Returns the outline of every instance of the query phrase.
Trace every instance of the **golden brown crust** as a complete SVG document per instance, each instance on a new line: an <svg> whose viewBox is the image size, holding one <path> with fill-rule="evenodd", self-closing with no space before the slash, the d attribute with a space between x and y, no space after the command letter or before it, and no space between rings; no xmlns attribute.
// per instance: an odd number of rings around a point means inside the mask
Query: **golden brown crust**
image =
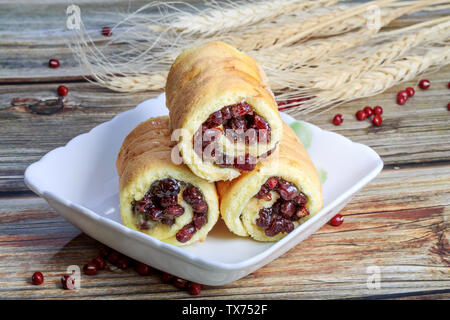
<svg viewBox="0 0 450 320"><path fill-rule="evenodd" d="M186 165L176 165L172 160L171 156L174 144L170 138L169 121L168 117L159 117L147 120L139 125L125 138L117 158L116 165L119 177L119 192L121 216L124 224L130 228L147 234L161 240L178 246L185 245L204 240L211 229L215 224L219 216L218 199L217 192L214 184L206 181L194 175ZM191 207L183 201L180 195L178 201L185 208L185 213L176 219L175 225L170 226L159 224L153 228L146 230L138 229L132 213L132 201L141 199L154 181L169 177L194 185L200 189L208 205L208 221L187 243L178 242L175 237L178 230L192 221L193 213Z"/></svg>
<svg viewBox="0 0 450 320"><path fill-rule="evenodd" d="M272 93L267 85L266 76L253 58L222 42L211 42L196 48L187 50L180 54L170 69L166 85L166 104L170 112L170 124L172 129L184 128L187 132L181 137L180 150L184 159L194 173L210 181L227 180L236 177L241 173L234 169L203 165L190 160L196 156L191 154L189 149L192 148L192 136L206 119L214 112L220 110L223 106L234 104L244 100L252 106L256 113L265 118L270 123L272 140L269 144L253 148L249 152L253 155L260 155L275 147L276 143L281 139L282 131L281 119L278 112L278 108Z"/></svg>
<svg viewBox="0 0 450 320"><path fill-rule="evenodd" d="M283 137L280 143L278 152L269 157L266 161L260 162L252 172L246 172L237 178L231 181L220 181L216 183L217 189L219 194L221 215L229 229L235 233L242 236L251 236L257 240L264 241L276 241L287 234L280 234L274 237L267 237L259 228L254 225L255 215L261 207L251 211L251 216L246 216L246 210L251 208L247 207L250 200L252 204L250 207L255 207L265 202L259 202L252 197L259 191L261 186L269 177L277 176L293 183L300 190L307 195L310 200L307 205L310 215L300 220L301 223L319 211L323 205L323 201L319 176L306 150L292 129L287 125L283 123Z"/></svg>
<svg viewBox="0 0 450 320"><path fill-rule="evenodd" d="M158 159L167 160L167 153L170 153L172 148L176 143L170 140L169 120L167 116L151 118L137 126L124 140L116 161L116 166L119 176L121 176L125 166L129 161L148 151L150 151L145 157L149 159Z"/></svg>

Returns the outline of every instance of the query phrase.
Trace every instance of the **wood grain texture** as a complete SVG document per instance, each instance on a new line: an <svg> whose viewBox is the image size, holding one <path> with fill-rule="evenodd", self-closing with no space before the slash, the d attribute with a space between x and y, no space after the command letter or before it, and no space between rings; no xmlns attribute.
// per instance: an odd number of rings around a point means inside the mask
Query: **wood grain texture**
<svg viewBox="0 0 450 320"><path fill-rule="evenodd" d="M450 79L450 65L427 77L433 82L429 90L416 89L416 95L403 106L395 104L396 92L408 86L416 86L418 80L403 84L374 97L353 101L318 116L300 116L293 110L289 111L292 115L370 146L380 154L386 167L379 176L356 195L343 211L345 222L338 228L327 225L278 259L248 276L229 285L205 288L198 299L314 299L337 298L422 299L450 299L449 219L450 213L450 113L446 108L450 95L447 84ZM15 1L10 0L0 3L0 299L32 298L47 299L183 299L192 297L182 291L161 282L156 274L145 277L138 276L133 270L105 270L95 277L82 276L82 290L63 291L58 280L69 264L81 266L97 254L99 243L81 232L62 218L41 199L33 195L23 183L23 173L26 167L49 151L63 145L76 136L158 94L154 92L135 94L118 94L81 80L86 73L77 65L66 45L69 33L64 30L66 1L24 1L27 5L17 6ZM117 21L118 14L103 15L113 4L118 13L134 10L148 1L103 0L79 1L87 28L99 45L104 39L98 34L101 27ZM70 91L63 110L47 115L33 113L33 104L40 100L47 101L51 112L58 84L66 84ZM366 105L382 105L384 110L382 127L374 127L367 121L355 121L354 113ZM381 273L381 289L371 290L366 287L369 266L379 266ZM435 13L420 13L397 20L393 26L401 26L439 16ZM46 283L39 287L31 285L30 278L36 269L45 273ZM344 123L337 128L330 121L337 112L344 114ZM61 67L55 70L47 68L49 58L61 59Z"/></svg>
<svg viewBox="0 0 450 320"><path fill-rule="evenodd" d="M396 298L408 293L409 297L448 298L450 293L450 246L448 241L450 217L450 164L423 168L386 169L369 185L363 189L343 211L345 222L339 228L327 225L278 259L244 278L227 285L215 287L205 287L199 298L224 299L252 298L257 299L284 298L288 299L357 298L363 296L375 298ZM82 289L68 292L60 288L59 277L69 265L81 266L97 254L99 243L77 230L51 209L44 200L33 196L14 196L0 199L0 298L118 298L122 299L191 298L188 294L160 281L156 273L147 277L140 276L133 270L104 270L96 276L82 276ZM379 266L381 273L381 289L367 289L368 274L366 269L371 266ZM29 279L34 270L42 270L46 277L45 285L39 287L33 286ZM415 184L421 189L409 188Z"/></svg>

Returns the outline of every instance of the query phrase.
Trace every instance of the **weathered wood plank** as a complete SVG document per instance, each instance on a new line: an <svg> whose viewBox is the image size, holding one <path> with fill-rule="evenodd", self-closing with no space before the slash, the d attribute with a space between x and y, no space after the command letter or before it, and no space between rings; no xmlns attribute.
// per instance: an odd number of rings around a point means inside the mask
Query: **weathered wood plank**
<svg viewBox="0 0 450 320"><path fill-rule="evenodd" d="M386 169L369 185L363 189L343 211L345 222L340 227L324 226L317 232L281 257L246 277L228 285L205 288L198 299L291 299L358 298L362 297L381 298L399 298L405 295L410 298L447 299L450 292L450 246L448 240L450 222L450 164L424 168ZM138 299L177 299L192 298L188 294L161 282L156 274L145 277L138 276L133 270L106 270L93 277L82 276L82 290L68 292L60 288L59 277L69 265L81 266L96 255L99 243L80 232L60 217L41 199L31 196L0 198L0 298L13 298ZM368 268L372 266L380 267L381 289L367 289ZM38 287L29 284L29 278L35 270L41 270L46 276L45 285Z"/></svg>
<svg viewBox="0 0 450 320"><path fill-rule="evenodd" d="M43 5L32 1L26 5L20 6L15 5L14 2L0 4L0 12L10 13L0 18L0 83L25 82L36 82L81 79L89 73L77 63L67 45L72 41L71 36L72 32L66 29L66 9L69 4L65 1L57 1L49 5ZM75 3L81 7L81 17L88 33L96 45L100 47L108 39L100 35L101 28L107 25L111 26L122 20L125 12L133 12L149 2L144 0L130 2L121 0L113 1L79 1ZM420 12L397 19L389 27L396 28L440 17L450 12L445 11ZM50 58L60 59L61 66L58 70L49 69L47 63ZM109 49L119 53L123 48L118 44ZM30 16L45 17L45 19L26 19ZM115 32L121 33L120 28ZM197 2L190 0L191 4Z"/></svg>

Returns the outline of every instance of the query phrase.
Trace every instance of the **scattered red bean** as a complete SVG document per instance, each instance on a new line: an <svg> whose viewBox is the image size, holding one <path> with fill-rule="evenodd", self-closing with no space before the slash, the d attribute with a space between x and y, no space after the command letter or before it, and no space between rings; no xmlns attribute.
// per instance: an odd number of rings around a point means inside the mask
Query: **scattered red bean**
<svg viewBox="0 0 450 320"><path fill-rule="evenodd" d="M182 289L186 288L188 283L188 281L184 279L176 277L176 278L173 279L172 284L176 287Z"/></svg>
<svg viewBox="0 0 450 320"><path fill-rule="evenodd" d="M89 263L85 265L84 264L83 270L86 275L96 275L98 271L97 266L93 263Z"/></svg>
<svg viewBox="0 0 450 320"><path fill-rule="evenodd" d="M374 114L377 115L382 115L383 113L383 108L380 106L376 106L374 109Z"/></svg>
<svg viewBox="0 0 450 320"><path fill-rule="evenodd" d="M101 32L103 36L108 37L110 37L112 35L112 31L110 27L103 27Z"/></svg>
<svg viewBox="0 0 450 320"><path fill-rule="evenodd" d="M43 283L44 281L44 277L42 273L40 272L35 272L32 276L32 283L35 285L39 285Z"/></svg>
<svg viewBox="0 0 450 320"><path fill-rule="evenodd" d="M366 113L367 117L371 117L373 114L373 109L369 106L367 106L362 110Z"/></svg>
<svg viewBox="0 0 450 320"><path fill-rule="evenodd" d="M150 266L141 262L137 262L137 263L135 267L136 272L140 274L141 275L146 276L150 274L151 270Z"/></svg>
<svg viewBox="0 0 450 320"><path fill-rule="evenodd" d="M382 117L379 115L375 115L372 120L372 124L376 126L380 126L382 123Z"/></svg>
<svg viewBox="0 0 450 320"><path fill-rule="evenodd" d="M62 85L60 85L59 87L58 85L57 92L59 96L65 96L67 95L69 90L68 89L66 86Z"/></svg>
<svg viewBox="0 0 450 320"><path fill-rule="evenodd" d="M173 275L170 274L165 272L161 272L160 278L161 276L161 281L167 283L171 282L172 278L173 280Z"/></svg>
<svg viewBox="0 0 450 320"><path fill-rule="evenodd" d="M410 87L408 87L404 90L407 92L408 96L409 97L410 97L414 96L415 92L414 88Z"/></svg>
<svg viewBox="0 0 450 320"><path fill-rule="evenodd" d="M55 59L50 59L48 63L48 66L51 68L58 68L60 65L59 60Z"/></svg>
<svg viewBox="0 0 450 320"><path fill-rule="evenodd" d="M94 264L95 264L98 270L102 270L105 269L106 263L104 259L100 256L99 256L95 258L90 262Z"/></svg>
<svg viewBox="0 0 450 320"><path fill-rule="evenodd" d="M405 104L407 99L402 96L397 96L397 102L399 105L403 105Z"/></svg>
<svg viewBox="0 0 450 320"><path fill-rule="evenodd" d="M397 98L402 97L406 100L408 99L408 94L406 90L401 90L403 91L399 91L397 94Z"/></svg>
<svg viewBox="0 0 450 320"><path fill-rule="evenodd" d="M450 90L450 82L448 82L448 87Z"/></svg>
<svg viewBox="0 0 450 320"><path fill-rule="evenodd" d="M129 258L125 256L121 256L117 261L116 265L121 269L127 269L130 263L131 262Z"/></svg>
<svg viewBox="0 0 450 320"><path fill-rule="evenodd" d="M70 290L74 289L75 285L75 282L73 278L69 275L63 275L61 278L61 283L64 289L69 290Z"/></svg>
<svg viewBox="0 0 450 320"><path fill-rule="evenodd" d="M334 118L333 119L333 124L337 126L338 125L340 125L343 121L343 116L340 114L336 114Z"/></svg>
<svg viewBox="0 0 450 320"><path fill-rule="evenodd" d="M332 218L329 223L333 226L338 226L342 224L344 220L343 216L340 214L338 214Z"/></svg>
<svg viewBox="0 0 450 320"><path fill-rule="evenodd" d="M108 262L113 263L111 264L116 264L120 257L120 254L118 252L112 251L108 256L107 258Z"/></svg>
<svg viewBox="0 0 450 320"><path fill-rule="evenodd" d="M450 103L448 103L447 108L450 112Z"/></svg>
<svg viewBox="0 0 450 320"><path fill-rule="evenodd" d="M364 112L366 111L360 110L356 112L356 116L357 120L361 121L366 119L367 118L367 114Z"/></svg>
<svg viewBox="0 0 450 320"><path fill-rule="evenodd" d="M188 290L189 294L193 295L197 295L201 293L202 288L202 284L197 283L193 282L189 282L188 286Z"/></svg>
<svg viewBox="0 0 450 320"><path fill-rule="evenodd" d="M422 79L424 80L420 80L419 85L420 88L423 89L428 89L430 86L430 81L426 79Z"/></svg>

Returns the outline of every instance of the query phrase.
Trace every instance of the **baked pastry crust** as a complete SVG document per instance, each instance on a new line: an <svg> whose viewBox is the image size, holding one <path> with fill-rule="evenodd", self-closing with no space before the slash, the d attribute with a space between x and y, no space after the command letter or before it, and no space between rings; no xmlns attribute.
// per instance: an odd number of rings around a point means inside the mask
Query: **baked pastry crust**
<svg viewBox="0 0 450 320"><path fill-rule="evenodd" d="M241 172L235 168L221 167L211 162L204 161L193 151L193 138L194 134L208 118L213 113L219 110L223 107L245 101L250 105L256 113L267 120L271 128L271 139L269 143L257 143L246 147L244 142L236 143L238 150L246 149L250 155L258 157L275 148L282 137L282 123L273 94L269 88L266 75L254 59L223 42L215 41L196 48L186 50L179 55L170 70L166 85L166 104L170 112L171 129L182 129L179 141L179 148L184 161L196 175L209 181L230 180L239 176ZM221 143L226 144L226 138L222 135ZM227 149L225 145L223 149Z"/></svg>
<svg viewBox="0 0 450 320"><path fill-rule="evenodd" d="M233 181L220 181L216 183L219 195L221 216L225 222L229 230L240 236L250 236L256 240L263 241L277 241L288 234L281 233L271 237L267 236L261 228L256 225L256 221L259 216L259 210L264 207L270 207L273 202L255 198L254 197L268 178L275 176L280 177L292 183L310 199L305 206L311 214L293 222L296 227L308 219L323 207L323 200L319 176L305 148L291 128L283 123L283 137L277 152L258 164L253 171L244 173Z"/></svg>
<svg viewBox="0 0 450 320"><path fill-rule="evenodd" d="M185 164L177 165L171 159L171 154L177 150L172 148L176 143L171 141L171 132L169 128L169 120L167 116L149 119L139 125L125 138L117 158L116 166L119 177L119 194L121 215L124 225L134 230L140 231L165 242L179 246L188 245L198 241L203 241L217 221L219 214L218 197L215 185L204 180L193 174ZM197 187L202 191L204 198L208 205L207 223L201 228L195 232L189 241L182 243L176 240L176 233L184 226L192 221L193 213L191 206L182 199L181 192L178 197L178 202L185 210L183 215L175 219L175 223L170 226L160 223L150 229L142 230L137 227L133 217L131 201L141 199L154 181L169 177L189 183Z"/></svg>

